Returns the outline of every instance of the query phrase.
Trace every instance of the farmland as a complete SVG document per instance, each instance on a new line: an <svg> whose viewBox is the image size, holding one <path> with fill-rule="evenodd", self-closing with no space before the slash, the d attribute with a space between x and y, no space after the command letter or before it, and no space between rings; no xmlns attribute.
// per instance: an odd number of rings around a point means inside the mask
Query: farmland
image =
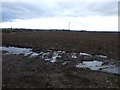
<svg viewBox="0 0 120 90"><path fill-rule="evenodd" d="M61 50L74 51L78 52L80 51L89 53L94 54L100 54L107 55L109 57L113 58L118 59L118 33L108 33L86 32L78 32L60 31L39 31L33 32L30 31L26 32L18 32L7 34L3 34L3 45L8 46L28 47L35 49L33 50L50 49Z"/></svg>
<svg viewBox="0 0 120 90"><path fill-rule="evenodd" d="M74 67L70 64L62 65L59 63L46 63L45 61L38 57L30 58L27 56L20 55L4 54L4 51L3 54L3 88L22 88L20 87L29 88L80 88L117 88L119 80L118 79L118 75L111 74L102 72L92 71L88 69L79 69ZM44 31L22 31L8 32L10 33L3 32L2 35L2 42L3 46L12 46L19 47L23 48L23 47L27 48L31 48L36 52L44 51L45 52L49 50L60 51L60 50L65 51L68 53L72 53L70 52L77 53L82 52L91 54L92 55L104 55L109 57L107 58L113 58L111 59L119 61L118 52L118 41L119 33L113 32L89 32L61 31L46 31L42 30Z"/></svg>

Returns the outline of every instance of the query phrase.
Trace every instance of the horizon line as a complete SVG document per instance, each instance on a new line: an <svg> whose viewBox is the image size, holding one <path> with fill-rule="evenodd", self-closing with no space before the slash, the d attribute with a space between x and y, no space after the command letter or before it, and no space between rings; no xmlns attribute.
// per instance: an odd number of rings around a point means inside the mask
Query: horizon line
<svg viewBox="0 0 120 90"><path fill-rule="evenodd" d="M60 31L58 30L65 31L77 31L90 32L88 31L95 32L120 32L119 30L117 31L106 31L104 30L105 31L100 30L102 31L98 30L99 31L93 30L82 30L84 29L79 30L75 29L77 30L73 29L44 29L40 28L42 29L34 28L35 29L31 28L0 28L1 29L23 29L30 30L28 29L35 30L56 30Z"/></svg>

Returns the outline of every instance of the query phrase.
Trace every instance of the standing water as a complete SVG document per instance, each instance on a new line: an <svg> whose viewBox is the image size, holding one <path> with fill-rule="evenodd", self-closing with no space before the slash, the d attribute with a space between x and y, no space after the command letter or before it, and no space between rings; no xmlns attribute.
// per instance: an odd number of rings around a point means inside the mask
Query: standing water
<svg viewBox="0 0 120 90"><path fill-rule="evenodd" d="M73 52L68 54L68 53L65 52L67 51L60 51L48 50L47 52L43 52L37 53L38 52L33 52L31 48L24 48L12 47L8 47L2 46L1 48L0 46L0 50L6 51L5 52L5 54L18 54L18 55L20 54L25 56L29 56L30 58L39 57L44 60L52 63L59 62L61 62L62 65L66 65L68 63L72 63L72 61L80 61L82 62L78 63L76 63L76 67L79 68L85 68L96 71L100 71L110 73L116 74L120 74L119 69L120 71L120 65L112 64L109 63L109 59L108 61L108 64L104 64L104 60L105 61L107 60L107 56L100 55L96 55L94 56L99 57L99 60L95 59L91 61L91 57L95 57L90 54L81 52L79 53L73 53ZM88 59L89 59L90 58L89 62L88 60L86 62L86 58L84 61L84 57L85 59L87 55ZM83 57L83 60L81 61L81 59L78 57ZM114 60L113 61L114 63Z"/></svg>

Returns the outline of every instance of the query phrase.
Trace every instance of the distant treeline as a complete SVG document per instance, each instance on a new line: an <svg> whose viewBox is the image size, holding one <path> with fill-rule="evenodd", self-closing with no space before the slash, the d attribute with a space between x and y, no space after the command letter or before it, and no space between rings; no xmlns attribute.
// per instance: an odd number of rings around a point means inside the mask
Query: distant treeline
<svg viewBox="0 0 120 90"><path fill-rule="evenodd" d="M98 33L96 32L105 33L120 33L118 30L118 32L116 31L94 31L80 30L75 30L61 29L32 29L18 28L1 28L0 30L2 30L2 33L6 33L17 32L21 32L34 31L61 31L74 32L95 32Z"/></svg>
<svg viewBox="0 0 120 90"><path fill-rule="evenodd" d="M21 32L30 31L34 31L32 29L28 29L18 28L11 29L13 28L2 28L1 31L2 29L2 33L6 33L17 32Z"/></svg>

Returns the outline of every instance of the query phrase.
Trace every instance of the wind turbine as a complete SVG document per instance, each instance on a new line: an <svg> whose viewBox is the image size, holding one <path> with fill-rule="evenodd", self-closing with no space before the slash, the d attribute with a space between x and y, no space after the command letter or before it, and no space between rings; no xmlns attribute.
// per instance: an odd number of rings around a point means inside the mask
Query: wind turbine
<svg viewBox="0 0 120 90"><path fill-rule="evenodd" d="M12 30L12 26L11 24L11 28Z"/></svg>
<svg viewBox="0 0 120 90"><path fill-rule="evenodd" d="M70 30L70 22L69 20L68 26L68 30Z"/></svg>

